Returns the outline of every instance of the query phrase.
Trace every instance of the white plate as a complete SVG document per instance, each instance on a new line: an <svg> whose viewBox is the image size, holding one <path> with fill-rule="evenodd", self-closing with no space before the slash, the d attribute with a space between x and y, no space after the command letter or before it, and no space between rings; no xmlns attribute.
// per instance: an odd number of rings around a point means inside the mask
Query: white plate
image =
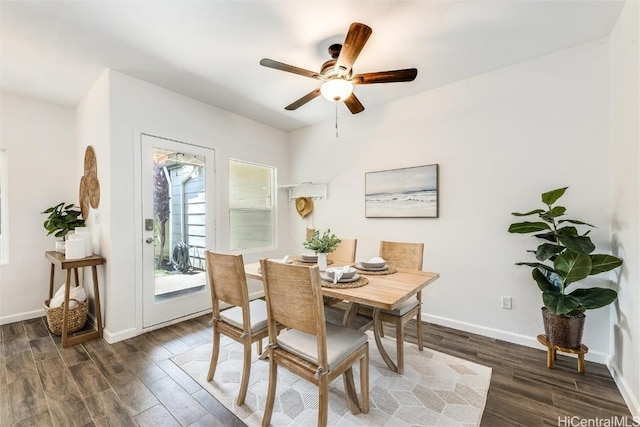
<svg viewBox="0 0 640 427"><path fill-rule="evenodd" d="M342 279L338 280L338 283L347 283L354 282L358 280L360 276L356 273L354 276L348 279ZM325 281L333 283L333 279L324 273L321 273L321 278Z"/></svg>
<svg viewBox="0 0 640 427"><path fill-rule="evenodd" d="M369 271L384 271L388 269L389 268L388 265L385 265L381 267L373 268L369 268L365 267L360 264L356 264L356 267L362 270Z"/></svg>
<svg viewBox="0 0 640 427"><path fill-rule="evenodd" d="M372 262L360 261L359 264L365 268L382 268L387 265L386 264L385 262L377 263L379 262Z"/></svg>

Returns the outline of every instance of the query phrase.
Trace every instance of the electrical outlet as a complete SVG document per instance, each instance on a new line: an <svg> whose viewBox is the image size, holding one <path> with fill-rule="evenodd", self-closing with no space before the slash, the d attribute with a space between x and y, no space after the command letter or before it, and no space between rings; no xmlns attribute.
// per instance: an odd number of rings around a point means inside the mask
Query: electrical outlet
<svg viewBox="0 0 640 427"><path fill-rule="evenodd" d="M502 296L501 299L501 308L506 309L512 309L512 298L509 296Z"/></svg>

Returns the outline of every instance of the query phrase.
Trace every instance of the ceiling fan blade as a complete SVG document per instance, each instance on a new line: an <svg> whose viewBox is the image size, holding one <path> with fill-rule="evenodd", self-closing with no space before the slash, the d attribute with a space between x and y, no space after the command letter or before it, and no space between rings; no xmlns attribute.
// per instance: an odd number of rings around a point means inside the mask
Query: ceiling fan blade
<svg viewBox="0 0 640 427"><path fill-rule="evenodd" d="M353 84L370 84L381 83L402 82L413 81L417 75L417 68L409 68L411 69L407 69L379 72L374 72L354 75L351 80Z"/></svg>
<svg viewBox="0 0 640 427"><path fill-rule="evenodd" d="M373 29L364 24L353 22L351 25L341 49L339 56L336 63L336 67L346 70L347 72L352 69L353 65L371 34Z"/></svg>
<svg viewBox="0 0 640 427"><path fill-rule="evenodd" d="M313 91L307 94L291 104L285 107L286 110L295 110L320 95L320 89L318 88Z"/></svg>
<svg viewBox="0 0 640 427"><path fill-rule="evenodd" d="M263 58L260 62L261 65L278 70L284 71L300 75L307 77L319 79L320 75L316 72L304 69L287 64L272 60L271 59Z"/></svg>
<svg viewBox="0 0 640 427"><path fill-rule="evenodd" d="M346 105L353 115L361 112L364 111L364 107L357 97L356 97L354 93L352 93L348 98L344 100L345 105Z"/></svg>

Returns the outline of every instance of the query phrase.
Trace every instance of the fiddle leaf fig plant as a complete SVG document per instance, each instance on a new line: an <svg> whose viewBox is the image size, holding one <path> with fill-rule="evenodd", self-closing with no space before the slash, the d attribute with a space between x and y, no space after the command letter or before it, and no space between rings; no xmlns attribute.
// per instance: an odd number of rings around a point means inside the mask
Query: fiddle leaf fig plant
<svg viewBox="0 0 640 427"><path fill-rule="evenodd" d="M522 213L513 212L512 215L519 217L537 215L540 221L525 221L511 224L508 229L509 233L530 234L543 241L536 249L526 251L535 255L536 262L519 262L515 265L525 265L532 268L532 276L541 291L544 305L552 314L570 316L580 316L587 310L600 308L615 301L617 294L615 290L598 287L573 289L572 285L590 276L609 271L621 266L623 262L620 258L606 254L594 254L595 246L588 235L593 225L578 220L565 218L566 208L556 203L569 187L565 187L543 193L541 199L546 208L541 208ZM578 228L589 228L582 234Z"/></svg>
<svg viewBox="0 0 640 427"><path fill-rule="evenodd" d="M55 237L61 237L65 239L68 233L77 227L81 227L85 225L85 219L80 218L81 212L77 206L73 204L66 204L63 202L55 206L50 207L43 211L42 214L49 214L43 224L44 227L47 232L47 236L55 233Z"/></svg>
<svg viewBox="0 0 640 427"><path fill-rule="evenodd" d="M307 249L311 250L316 253L329 253L334 251L338 246L341 241L335 234L331 233L331 229L327 229L321 236L318 230L315 230L312 237L308 241L303 242L303 246Z"/></svg>

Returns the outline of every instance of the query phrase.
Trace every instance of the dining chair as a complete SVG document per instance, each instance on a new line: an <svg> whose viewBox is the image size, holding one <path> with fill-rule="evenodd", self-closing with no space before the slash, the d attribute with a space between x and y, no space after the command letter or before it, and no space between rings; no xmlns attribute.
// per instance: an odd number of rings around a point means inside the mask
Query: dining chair
<svg viewBox="0 0 640 427"><path fill-rule="evenodd" d="M356 257L357 239L342 239L338 246L333 252L329 253L327 257L329 260L347 263L351 264L355 262Z"/></svg>
<svg viewBox="0 0 640 427"><path fill-rule="evenodd" d="M349 264L355 263L356 255L357 239L342 239L337 248L332 252L327 255L327 260ZM324 302L326 307L335 305L343 300L330 297L325 297Z"/></svg>
<svg viewBox="0 0 640 427"><path fill-rule="evenodd" d="M249 296L242 255L235 255L219 253L207 250L206 255L207 271L211 290L213 334L212 353L207 377L207 381L211 381L215 374L220 347L220 333L242 344L244 348L243 368L237 404L242 406L246 396L251 366L251 347L254 342L258 342L258 353L262 353L262 339L268 336L266 302L261 299L249 300ZM221 303L226 303L233 306L224 310L220 310Z"/></svg>
<svg viewBox="0 0 640 427"><path fill-rule="evenodd" d="M311 267L278 263L267 259L261 259L261 268L267 308L269 343L263 356L268 356L269 364L269 382L262 424L266 427L270 423L274 405L278 366L281 366L319 387L318 426L326 426L328 417L329 385L339 374L343 376L345 393L350 410L354 414L369 412L369 350L367 334L325 321L320 274L317 266ZM360 404L354 387L353 365L360 361ZM282 324L286 328L278 334L277 325Z"/></svg>
<svg viewBox="0 0 640 427"><path fill-rule="evenodd" d="M384 336L382 321L395 325L396 333L397 371L401 375L404 371L404 325L415 316L417 325L417 338L419 351L423 351L422 332L421 307L421 290L416 294L416 298L410 298L394 310L380 310L379 315L380 322L373 326L379 330L380 336ZM385 241L380 242L379 256L385 260L389 266L406 269L422 270L423 261L424 243L412 243Z"/></svg>

